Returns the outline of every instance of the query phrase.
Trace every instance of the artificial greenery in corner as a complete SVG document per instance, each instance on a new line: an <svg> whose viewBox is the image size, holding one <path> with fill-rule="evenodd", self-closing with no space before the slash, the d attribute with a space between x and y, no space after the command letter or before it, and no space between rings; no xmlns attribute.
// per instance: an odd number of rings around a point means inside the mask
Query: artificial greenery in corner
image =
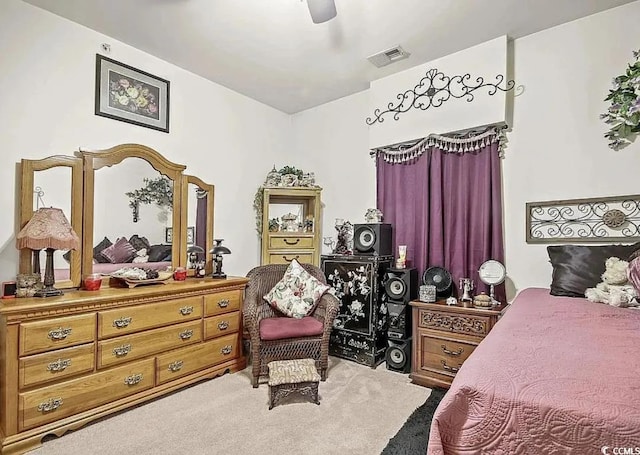
<svg viewBox="0 0 640 455"><path fill-rule="evenodd" d="M143 178L143 182L144 186L131 192L127 192L124 194L130 198L129 207L133 209L134 222L138 222L138 209L140 203L149 204L154 203L161 208L165 210L171 210L173 205L173 183L167 176L161 176L156 178Z"/></svg>
<svg viewBox="0 0 640 455"><path fill-rule="evenodd" d="M600 116L607 124L611 125L610 130L604 135L609 141L609 147L615 150L619 150L632 143L640 132L640 51L635 51L633 54L635 62L629 64L625 73L613 79L613 88L604 100L612 102L607 112Z"/></svg>
<svg viewBox="0 0 640 455"><path fill-rule="evenodd" d="M259 236L262 232L263 200L264 187L315 187L315 177L313 173L306 173L302 170L291 166L286 166L276 171L275 164L273 168L267 175L265 181L257 190L254 197L253 206L256 216L256 230Z"/></svg>

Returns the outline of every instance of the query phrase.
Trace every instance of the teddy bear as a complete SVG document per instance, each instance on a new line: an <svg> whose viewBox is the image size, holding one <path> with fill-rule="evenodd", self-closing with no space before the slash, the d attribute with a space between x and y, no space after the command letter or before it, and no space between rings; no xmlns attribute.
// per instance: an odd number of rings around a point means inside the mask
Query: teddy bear
<svg viewBox="0 0 640 455"><path fill-rule="evenodd" d="M613 306L620 307L640 307L640 303L638 300L638 295L633 285L628 282L628 273L629 263L616 257L609 257L605 263L605 271L601 276L603 281L597 284L595 288L588 288L585 292L585 296L589 301L603 303Z"/></svg>

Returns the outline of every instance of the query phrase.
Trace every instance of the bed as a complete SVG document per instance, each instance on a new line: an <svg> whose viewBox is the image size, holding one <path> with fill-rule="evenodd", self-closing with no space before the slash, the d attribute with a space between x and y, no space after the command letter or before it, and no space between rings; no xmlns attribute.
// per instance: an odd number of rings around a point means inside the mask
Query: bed
<svg viewBox="0 0 640 455"><path fill-rule="evenodd" d="M93 264L92 272L101 274L108 275L124 267L140 267L142 268L163 271L171 269L172 263L171 261L160 261L156 262L134 263L129 262L127 263L99 263ZM62 280L69 279L70 268L64 269L55 269L55 280Z"/></svg>
<svg viewBox="0 0 640 455"><path fill-rule="evenodd" d="M548 289L530 288L520 293L502 318L464 364L435 412L432 422L427 453L431 455L458 454L601 454L603 447L630 447L640 454L640 310L614 307L590 302L583 298L551 296Z"/></svg>

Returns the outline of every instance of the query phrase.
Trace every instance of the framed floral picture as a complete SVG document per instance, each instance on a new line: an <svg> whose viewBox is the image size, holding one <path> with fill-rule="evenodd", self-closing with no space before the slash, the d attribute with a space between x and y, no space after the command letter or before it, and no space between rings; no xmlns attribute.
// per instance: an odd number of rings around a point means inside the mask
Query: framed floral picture
<svg viewBox="0 0 640 455"><path fill-rule="evenodd" d="M101 116L169 133L169 96L170 82L164 79L100 55L96 54L95 114Z"/></svg>

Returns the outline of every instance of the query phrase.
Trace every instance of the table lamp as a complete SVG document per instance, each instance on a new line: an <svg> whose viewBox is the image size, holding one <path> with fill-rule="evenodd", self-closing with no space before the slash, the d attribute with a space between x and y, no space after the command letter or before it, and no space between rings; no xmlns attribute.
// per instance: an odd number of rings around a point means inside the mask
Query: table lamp
<svg viewBox="0 0 640 455"><path fill-rule="evenodd" d="M224 254L229 254L232 252L226 247L221 245L223 239L214 239L214 246L210 253L214 254L215 270L212 275L213 278L226 278L226 274L222 273L222 263Z"/></svg>
<svg viewBox="0 0 640 455"><path fill-rule="evenodd" d="M62 295L62 291L54 287L55 282L53 256L54 250L75 250L79 248L80 241L61 209L51 207L38 209L16 237L16 245L18 249L29 248L39 255L39 250L46 249L46 263L43 289L36 292L35 297L46 297ZM39 263L34 260L34 266ZM33 273L40 273L38 269Z"/></svg>

